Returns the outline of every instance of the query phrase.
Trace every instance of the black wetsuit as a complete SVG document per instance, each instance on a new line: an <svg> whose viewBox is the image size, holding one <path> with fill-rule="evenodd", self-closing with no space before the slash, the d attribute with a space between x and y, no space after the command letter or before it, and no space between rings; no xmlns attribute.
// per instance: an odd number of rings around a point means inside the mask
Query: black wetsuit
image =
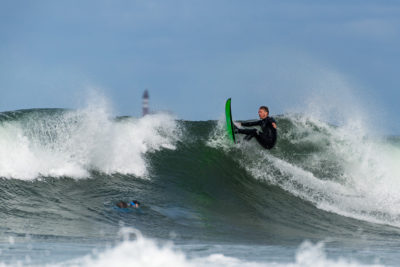
<svg viewBox="0 0 400 267"><path fill-rule="evenodd" d="M260 126L262 130L260 133L257 129L242 129L238 128L235 130L239 133L248 135L245 138L247 141L255 137L256 139L260 144L262 146L267 149L269 149L273 148L276 142L277 138L277 130L273 127L272 123L276 123L274 119L271 117L267 117L267 118L260 120L252 122L244 122L240 124L243 126Z"/></svg>

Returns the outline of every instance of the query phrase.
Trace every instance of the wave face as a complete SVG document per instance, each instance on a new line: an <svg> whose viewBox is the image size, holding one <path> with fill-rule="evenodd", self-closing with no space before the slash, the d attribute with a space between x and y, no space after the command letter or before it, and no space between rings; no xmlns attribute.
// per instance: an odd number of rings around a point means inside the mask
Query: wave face
<svg viewBox="0 0 400 267"><path fill-rule="evenodd" d="M153 114L139 119L128 117L112 118L106 110L90 107L82 110L40 109L0 113L0 214L0 229L2 241L27 238L60 238L112 240L121 225L134 227L150 237L172 239L182 242L192 241L255 244L299 244L306 239L318 241L328 239L333 243L358 243L368 246L395 244L400 236L400 168L397 164L400 158L400 138L372 138L351 127L336 127L312 118L296 114L276 117L279 137L276 147L269 151L262 149L254 141L233 145L226 139L222 121L191 122L177 120L168 114ZM115 208L116 201L137 199L144 204L140 210L126 211Z"/></svg>

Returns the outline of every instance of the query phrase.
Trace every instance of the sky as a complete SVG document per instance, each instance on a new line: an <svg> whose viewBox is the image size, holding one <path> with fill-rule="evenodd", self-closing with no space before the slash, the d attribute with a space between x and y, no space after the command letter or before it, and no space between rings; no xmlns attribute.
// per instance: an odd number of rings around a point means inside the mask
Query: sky
<svg viewBox="0 0 400 267"><path fill-rule="evenodd" d="M150 94L150 108L154 111L168 111L185 120L205 120L222 118L225 100L232 96L233 116L238 119L257 118L258 106L268 105L273 115L295 112L309 112L310 107L332 113L352 114L355 109L364 112L371 123L378 125L387 133L400 134L399 106L400 94L399 62L400 56L400 1L340 0L332 1L204 0L125 0L105 1L0 0L0 111L34 108L79 108L88 98L88 91L95 90L108 99L117 115L141 116L141 97L146 87Z"/></svg>

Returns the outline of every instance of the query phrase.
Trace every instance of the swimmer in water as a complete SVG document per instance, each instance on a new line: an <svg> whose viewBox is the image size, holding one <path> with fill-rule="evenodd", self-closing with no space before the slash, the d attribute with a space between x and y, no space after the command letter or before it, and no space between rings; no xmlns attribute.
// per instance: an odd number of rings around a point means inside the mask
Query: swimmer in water
<svg viewBox="0 0 400 267"><path fill-rule="evenodd" d="M118 202L116 205L117 207L122 208L131 208L129 207L135 208L139 208L140 206L140 202L136 200L134 200L128 203L123 201Z"/></svg>

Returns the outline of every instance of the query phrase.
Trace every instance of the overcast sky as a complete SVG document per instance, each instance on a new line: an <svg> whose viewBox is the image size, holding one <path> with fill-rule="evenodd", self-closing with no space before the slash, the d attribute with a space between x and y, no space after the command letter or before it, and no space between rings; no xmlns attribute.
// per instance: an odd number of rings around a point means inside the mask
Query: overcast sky
<svg viewBox="0 0 400 267"><path fill-rule="evenodd" d="M258 105L269 105L272 114L299 112L311 105L318 108L334 105L350 114L354 106L375 114L372 120L378 120L387 132L400 134L400 86L400 1L341 0L337 1L275 1L196 0L57 1L16 1L0 0L0 110L4 111L29 108L76 108L85 102L89 88L95 88L111 102L117 115L139 116L141 112L141 96L146 87L150 93L150 105L153 110L167 110L176 114L178 118L193 120L219 119L222 115L225 98L232 97L235 119L256 118Z"/></svg>

